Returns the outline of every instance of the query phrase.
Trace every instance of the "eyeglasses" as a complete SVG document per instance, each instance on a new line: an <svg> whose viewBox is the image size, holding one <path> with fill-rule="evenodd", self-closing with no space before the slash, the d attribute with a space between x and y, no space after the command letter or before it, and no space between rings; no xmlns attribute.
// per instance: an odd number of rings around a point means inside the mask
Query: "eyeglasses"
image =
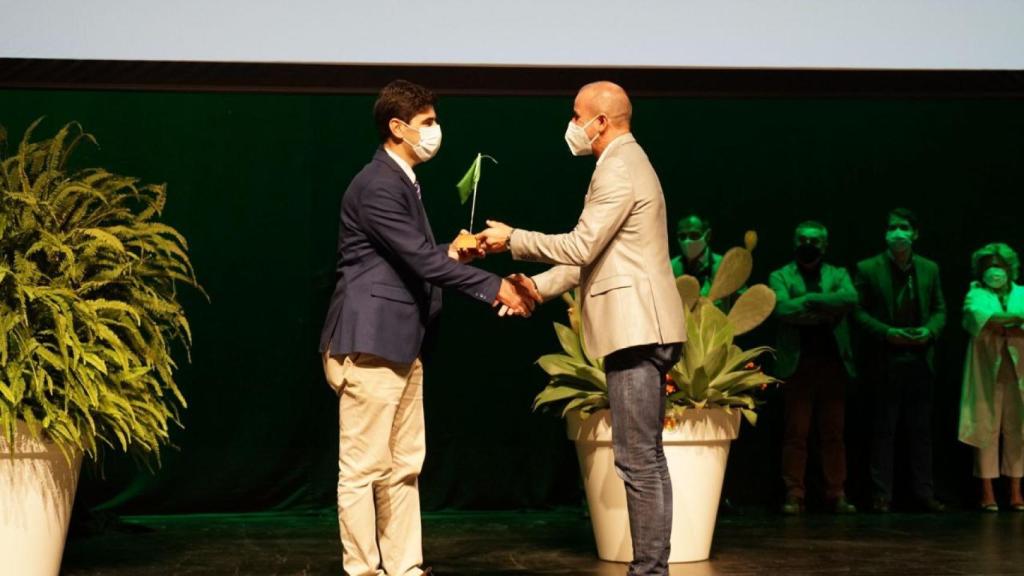
<svg viewBox="0 0 1024 576"><path fill-rule="evenodd" d="M688 232L681 232L677 234L678 240L698 240L704 237L704 233L699 231L692 231Z"/></svg>

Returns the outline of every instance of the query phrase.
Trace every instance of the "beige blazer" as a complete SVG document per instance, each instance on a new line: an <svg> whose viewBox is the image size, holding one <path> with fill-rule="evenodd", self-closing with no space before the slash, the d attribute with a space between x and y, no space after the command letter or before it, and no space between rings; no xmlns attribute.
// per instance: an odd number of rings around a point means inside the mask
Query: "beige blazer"
<svg viewBox="0 0 1024 576"><path fill-rule="evenodd" d="M615 139L603 153L594 171L579 222L570 233L551 235L516 229L509 240L514 259L555 264L553 268L533 278L545 300L557 297L577 286L581 287L583 334L587 351L591 356L602 357L619 350L639 345L679 343L686 340L684 311L675 286L670 260L664 195L658 178L646 154L630 133Z"/></svg>

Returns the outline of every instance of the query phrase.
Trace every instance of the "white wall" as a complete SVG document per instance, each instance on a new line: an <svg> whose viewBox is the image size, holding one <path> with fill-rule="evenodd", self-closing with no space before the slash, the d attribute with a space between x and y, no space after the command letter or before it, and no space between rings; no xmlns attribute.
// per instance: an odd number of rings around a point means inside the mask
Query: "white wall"
<svg viewBox="0 0 1024 576"><path fill-rule="evenodd" d="M333 0L0 0L3 32L0 36L0 57L137 60L582 66L978 69L1024 69L1024 0L565 0Z"/></svg>

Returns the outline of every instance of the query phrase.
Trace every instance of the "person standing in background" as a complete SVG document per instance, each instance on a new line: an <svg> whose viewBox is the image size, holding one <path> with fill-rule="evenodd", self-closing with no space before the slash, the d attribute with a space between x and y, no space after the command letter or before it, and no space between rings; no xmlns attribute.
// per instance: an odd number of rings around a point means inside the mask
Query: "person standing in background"
<svg viewBox="0 0 1024 576"><path fill-rule="evenodd" d="M858 263L854 284L859 298L854 317L874 345L863 360L870 372L864 375L874 384L872 445L870 471L873 493L872 510L881 513L889 512L892 497L895 436L898 424L903 420L908 436L911 481L917 509L930 512L943 512L946 506L935 499L932 472L932 402L935 379L934 362L934 344L946 322L945 302L940 283L938 264L914 253L913 244L919 237L918 217L908 209L898 208L888 212L885 236L887 251Z"/></svg>
<svg viewBox="0 0 1024 576"><path fill-rule="evenodd" d="M707 219L695 214L689 214L678 221L676 229L676 236L680 254L671 260L673 273L676 278L685 275L696 277L701 286L701 295L705 297L709 293L712 281L721 262L722 256L714 252L710 245L712 233L711 224Z"/></svg>
<svg viewBox="0 0 1024 576"><path fill-rule="evenodd" d="M807 221L797 225L794 236L795 260L770 274L769 284L777 296L775 314L780 320L776 350L775 375L784 380L785 417L782 465L786 496L782 512L792 515L804 511L807 444L812 418L816 416L827 503L832 512L842 514L854 513L857 509L845 498L846 454L843 436L845 416L845 394L848 380L854 373L849 327L847 317L857 303L857 294L847 270L824 262L828 244L828 229L818 221Z"/></svg>
<svg viewBox="0 0 1024 576"><path fill-rule="evenodd" d="M1024 500L1021 493L1021 479L1024 474L1024 327L1024 289L1015 282L1019 275L1019 258L1014 250L1004 243L991 243L972 254L972 271L974 278L965 299L963 310L963 326L970 336L964 371L959 431L959 440L974 447L974 475L981 481L980 509L987 511L999 511L992 481L1001 475L1008 479L1009 505L1013 510L1024 511Z"/></svg>

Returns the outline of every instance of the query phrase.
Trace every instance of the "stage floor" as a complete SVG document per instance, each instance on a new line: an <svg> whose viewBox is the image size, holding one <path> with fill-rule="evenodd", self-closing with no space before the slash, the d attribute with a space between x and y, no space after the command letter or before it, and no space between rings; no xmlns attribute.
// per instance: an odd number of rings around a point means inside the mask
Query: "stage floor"
<svg viewBox="0 0 1024 576"><path fill-rule="evenodd" d="M1006 512L995 515L956 511L943 515L892 514L885 516L863 514L846 517L813 514L795 518L760 513L732 514L720 517L711 561L672 566L672 576L820 575L829 574L876 575L1024 575L1024 514ZM336 522L330 514L249 514L125 518L122 526L91 536L75 536L68 541L62 574L70 576L267 575L341 575L341 567ZM625 565L597 561L589 523L578 509L550 511L427 514L424 519L424 551L437 576L472 575L624 575Z"/></svg>

